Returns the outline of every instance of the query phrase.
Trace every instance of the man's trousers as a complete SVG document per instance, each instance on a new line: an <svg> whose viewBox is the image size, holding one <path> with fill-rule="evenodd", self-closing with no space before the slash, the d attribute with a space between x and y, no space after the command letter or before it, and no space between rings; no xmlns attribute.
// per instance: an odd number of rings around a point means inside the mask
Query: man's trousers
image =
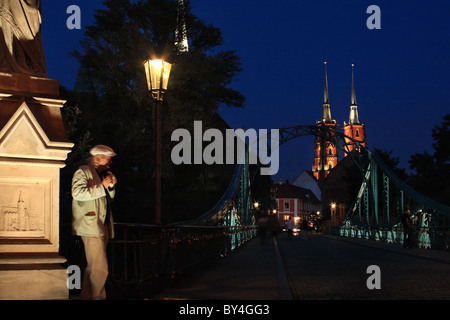
<svg viewBox="0 0 450 320"><path fill-rule="evenodd" d="M81 295L81 299L86 300L102 300L106 299L105 285L108 274L108 265L106 252L107 240L107 235L100 237L81 236L83 241L87 263L82 285Z"/></svg>

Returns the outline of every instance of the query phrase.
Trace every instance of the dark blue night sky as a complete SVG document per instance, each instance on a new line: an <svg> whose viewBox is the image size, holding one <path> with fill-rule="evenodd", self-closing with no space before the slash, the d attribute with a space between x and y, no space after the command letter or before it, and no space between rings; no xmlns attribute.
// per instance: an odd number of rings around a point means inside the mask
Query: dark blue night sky
<svg viewBox="0 0 450 320"><path fill-rule="evenodd" d="M233 86L245 95L247 100L245 109L220 109L222 115L232 128L272 129L301 124L315 124L322 114L324 71L323 61L327 61L329 89L332 118L339 122L341 130L349 115L351 86L351 64L355 63L356 94L360 119L366 126L369 149L379 148L393 151L393 155L401 159L401 167L408 169L408 160L414 152L432 151L431 129L441 123L444 115L450 112L450 2L445 0L381 1L347 0L343 1L319 0L226 0L192 0L193 14L222 30L224 40L223 49L236 50L243 64L243 69ZM102 0L60 0L56 1L43 1L43 39L49 78L57 79L69 90L73 87L78 69L76 62L68 53L77 47L85 26L92 24L94 11L102 6ZM313 162L313 137L303 137L282 146L280 152L280 170L273 180L292 180L303 170L310 170ZM66 28L67 7L73 4L81 8L81 30L70 30ZM377 5L381 11L381 29L369 30L365 24L370 15L365 12L370 5Z"/></svg>

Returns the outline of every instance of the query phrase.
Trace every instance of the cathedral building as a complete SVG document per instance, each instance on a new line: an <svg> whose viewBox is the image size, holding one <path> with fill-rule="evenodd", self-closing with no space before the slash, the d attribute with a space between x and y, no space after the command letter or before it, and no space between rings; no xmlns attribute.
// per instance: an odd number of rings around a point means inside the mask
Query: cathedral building
<svg viewBox="0 0 450 320"><path fill-rule="evenodd" d="M314 155L314 162L312 167L312 171L320 186L333 168L337 166L339 162L339 155L337 145L320 136L316 136L314 144L315 148ZM347 123L344 122L345 146L345 156L356 148L358 148L356 141L362 146L366 146L366 135L364 125L359 120L356 99L354 68L354 64L352 64L352 79L351 100L349 122ZM322 119L315 124L319 127L323 127L325 126L333 132L338 132L338 126L337 121L332 119L328 88L326 62L324 63L325 69L324 96L322 115Z"/></svg>
<svg viewBox="0 0 450 320"><path fill-rule="evenodd" d="M338 164L338 151L336 145L320 137L316 136L315 141L314 163L312 169L315 178L320 182L324 180L331 170L333 168ZM329 99L326 63L325 61L325 72L324 95L322 119L316 123L318 127L327 127L333 131L337 131L338 127L336 120L333 120L331 116L331 111Z"/></svg>
<svg viewBox="0 0 450 320"><path fill-rule="evenodd" d="M355 87L354 72L354 64L352 64L352 82L351 101L349 121L348 123L344 123L344 134L354 140L348 139L350 138L345 137L346 147L346 152L351 153L355 148L355 144L353 140L359 141L362 146L366 146L366 135L364 127L364 124L360 123L358 113L357 107ZM359 151L357 146L357 151Z"/></svg>
<svg viewBox="0 0 450 320"><path fill-rule="evenodd" d="M346 155L355 152L360 152L360 146L367 146L366 134L364 124L360 122L357 106L356 98L354 65L352 63L352 77L351 96L349 120L343 127L345 144L343 148L344 156L340 161L338 158L338 149L336 145L320 137L315 137L315 148L313 170L314 175L321 190L322 216L331 218L331 225L335 226L339 224L343 221L346 210L351 204L351 202L358 190L362 177L360 170L357 168L352 158ZM325 81L323 111L322 120L317 122L317 126L325 126L337 133L338 127L336 120L332 120L328 92L328 85L325 63Z"/></svg>

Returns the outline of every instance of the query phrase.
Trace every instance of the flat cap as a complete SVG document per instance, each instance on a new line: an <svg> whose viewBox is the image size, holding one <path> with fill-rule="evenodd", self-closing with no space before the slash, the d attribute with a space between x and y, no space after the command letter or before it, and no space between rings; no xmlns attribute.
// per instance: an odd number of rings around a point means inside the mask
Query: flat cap
<svg viewBox="0 0 450 320"><path fill-rule="evenodd" d="M116 155L116 153L110 147L103 145L96 145L90 150L90 154L93 156L98 155L105 155L111 157L117 156Z"/></svg>

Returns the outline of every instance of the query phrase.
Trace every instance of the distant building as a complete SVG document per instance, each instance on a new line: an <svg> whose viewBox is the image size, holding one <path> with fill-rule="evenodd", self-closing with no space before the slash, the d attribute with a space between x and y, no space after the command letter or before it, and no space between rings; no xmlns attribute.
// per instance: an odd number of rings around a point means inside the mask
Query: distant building
<svg viewBox="0 0 450 320"><path fill-rule="evenodd" d="M351 157L344 157L330 173L325 180L322 186L322 202L323 206L322 211L324 217L330 217L333 226L337 226L344 220L347 210L352 206L353 202L357 195L363 176L360 170Z"/></svg>
<svg viewBox="0 0 450 320"><path fill-rule="evenodd" d="M322 192L318 184L318 182L314 175L312 171L309 171L305 170L301 172L299 176L292 181L292 185L300 187L311 190L314 194L318 200L321 200L321 192Z"/></svg>
<svg viewBox="0 0 450 320"><path fill-rule="evenodd" d="M276 184L274 183L271 187L272 191L274 194L278 209L277 213L280 225L284 225L286 220L292 219L296 225L300 225L301 221L310 218L311 215L317 215L321 208L321 203L311 190L293 185L288 183L280 183Z"/></svg>

